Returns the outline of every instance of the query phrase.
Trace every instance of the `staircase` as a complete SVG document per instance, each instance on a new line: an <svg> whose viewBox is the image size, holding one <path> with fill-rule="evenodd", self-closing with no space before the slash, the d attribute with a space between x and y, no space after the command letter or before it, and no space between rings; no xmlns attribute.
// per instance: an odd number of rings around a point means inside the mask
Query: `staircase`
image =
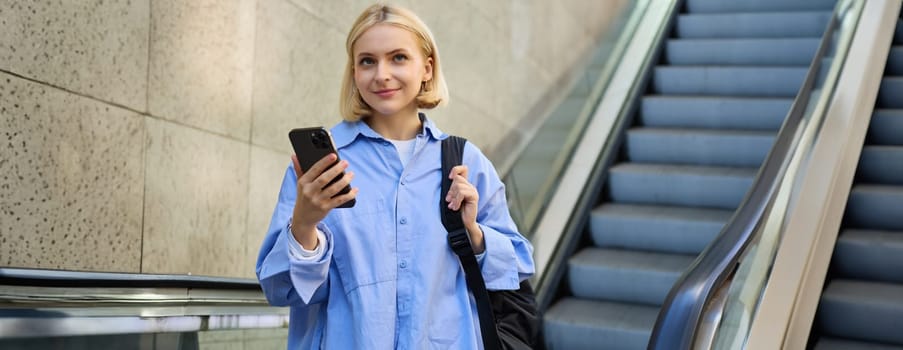
<svg viewBox="0 0 903 350"><path fill-rule="evenodd" d="M877 100L846 209L844 221L835 248L829 270L829 278L819 304L813 331L814 348L818 350L849 349L903 349L903 14L901 14Z"/></svg>
<svg viewBox="0 0 903 350"><path fill-rule="evenodd" d="M676 280L725 225L747 191L801 85L834 8L835 0L687 0L670 37L665 40L662 60L653 70L647 94L642 97L634 125L625 134L620 160L608 170L602 202L592 210L585 241L592 243L582 247L569 259L559 298L546 312L544 319L545 346L549 349L645 349L661 305Z"/></svg>

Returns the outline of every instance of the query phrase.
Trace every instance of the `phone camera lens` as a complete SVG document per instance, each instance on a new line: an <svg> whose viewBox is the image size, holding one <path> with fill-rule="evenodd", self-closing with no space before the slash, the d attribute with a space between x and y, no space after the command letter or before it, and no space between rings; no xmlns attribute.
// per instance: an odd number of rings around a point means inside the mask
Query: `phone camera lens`
<svg viewBox="0 0 903 350"><path fill-rule="evenodd" d="M329 145L328 144L325 133L319 132L318 133L314 133L311 138L311 140L314 145L315 146L319 148L325 148Z"/></svg>

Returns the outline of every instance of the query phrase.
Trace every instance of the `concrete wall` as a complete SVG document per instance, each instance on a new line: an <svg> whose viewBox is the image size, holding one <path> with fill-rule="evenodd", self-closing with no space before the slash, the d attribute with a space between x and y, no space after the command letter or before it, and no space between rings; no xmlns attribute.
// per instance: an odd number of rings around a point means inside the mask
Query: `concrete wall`
<svg viewBox="0 0 903 350"><path fill-rule="evenodd" d="M291 151L286 134L291 127L338 123L337 98L345 55L343 41L353 19L371 2L359 0L134 0L12 1L0 7L0 166L0 266L77 270L253 277L253 265ZM399 1L421 15L437 38L451 92L451 106L429 113L444 130L468 137L498 161L507 155L492 151L537 105L557 94L563 78L594 44L626 1L540 0L478 1Z"/></svg>

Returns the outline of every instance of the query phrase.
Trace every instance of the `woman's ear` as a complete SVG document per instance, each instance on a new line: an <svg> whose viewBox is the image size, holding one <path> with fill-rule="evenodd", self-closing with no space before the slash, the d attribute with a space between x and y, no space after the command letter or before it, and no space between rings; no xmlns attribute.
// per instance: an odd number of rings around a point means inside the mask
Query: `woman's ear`
<svg viewBox="0 0 903 350"><path fill-rule="evenodd" d="M431 80L433 76L433 58L431 57L427 57L425 61L425 73L423 79L424 82L427 82Z"/></svg>

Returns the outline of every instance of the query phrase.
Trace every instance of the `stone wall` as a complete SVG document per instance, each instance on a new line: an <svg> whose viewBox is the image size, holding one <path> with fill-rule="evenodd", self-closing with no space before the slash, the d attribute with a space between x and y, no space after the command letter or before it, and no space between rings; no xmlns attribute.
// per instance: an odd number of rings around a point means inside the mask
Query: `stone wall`
<svg viewBox="0 0 903 350"><path fill-rule="evenodd" d="M286 132L292 127L334 124L339 121L337 99L345 56L344 39L353 19L371 2L356 0L132 0L12 1L0 7L0 224L0 266L74 270L253 277L253 265L291 152ZM508 155L492 151L543 100L555 95L572 69L598 41L615 15L628 1L534 0L482 1L406 1L396 1L418 13L435 33L451 93L451 105L429 114L446 131L468 137L497 161Z"/></svg>

